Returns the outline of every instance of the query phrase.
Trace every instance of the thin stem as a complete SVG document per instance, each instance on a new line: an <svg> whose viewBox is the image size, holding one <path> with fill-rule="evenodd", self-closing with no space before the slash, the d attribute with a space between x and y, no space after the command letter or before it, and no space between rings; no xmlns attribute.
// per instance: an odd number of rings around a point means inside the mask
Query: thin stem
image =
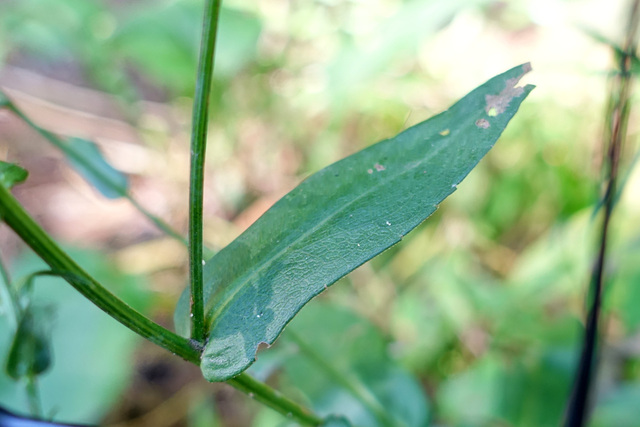
<svg viewBox="0 0 640 427"><path fill-rule="evenodd" d="M188 242L186 238L175 230L170 227L167 223L157 216L151 213L129 194L124 195L136 209L145 216L153 223L157 226L156 227L167 235L181 242L186 246L188 246Z"/></svg>
<svg viewBox="0 0 640 427"><path fill-rule="evenodd" d="M247 394L251 397L284 415L304 425L317 426L322 424L323 420L312 412L293 401L283 396L282 394L248 375L243 373L232 379L226 382L235 388Z"/></svg>
<svg viewBox="0 0 640 427"><path fill-rule="evenodd" d="M188 340L166 329L147 318L129 306L106 289L79 266L56 244L28 214L9 192L6 188L0 185L0 216L6 223L29 246L55 271L89 300L112 317L136 333L154 343L189 361L199 365L201 352L199 346Z"/></svg>
<svg viewBox="0 0 640 427"><path fill-rule="evenodd" d="M73 151L68 149L68 143L63 139L51 132L37 125L28 117L12 102L9 99L3 106L10 110L31 128L37 132L44 138L60 150L67 156L82 165L86 168L91 170L93 175L100 177L103 184L109 186L111 190L130 201L133 206L159 229L167 235L181 242L187 246L187 241L184 236L173 229L164 221L147 210L127 192L123 192L121 188L110 185L111 181L103 175L101 171L92 167L92 164L86 162Z"/></svg>
<svg viewBox="0 0 640 427"><path fill-rule="evenodd" d="M40 398L37 381L37 377L34 375L28 375L26 381L26 385L25 385L27 396L29 411L32 416L36 418L42 418L42 410Z"/></svg>
<svg viewBox="0 0 640 427"><path fill-rule="evenodd" d="M6 107L16 115L31 128L40 134L44 138L52 144L62 151L66 153L66 146L65 142L54 134L37 125L16 106L12 101L8 101Z"/></svg>
<svg viewBox="0 0 640 427"><path fill-rule="evenodd" d="M598 254L593 268L590 286L591 303L587 318L582 352L565 424L568 427L581 427L585 425L588 415L589 400L595 371L595 363L598 339L598 330L601 308L603 281L606 258L609 228L612 215L616 200L618 172L620 156L626 133L626 128L630 111L629 106L629 101L631 89L631 81L630 68L635 55L636 47L635 41L640 14L640 1L635 0L632 5L623 53L620 59L620 72L617 78L618 93L611 91L611 113L610 138L605 165L606 181L603 199L604 211L599 242Z"/></svg>
<svg viewBox="0 0 640 427"><path fill-rule="evenodd" d="M219 13L221 0L207 0L205 6L202 37L193 110L191 141L191 165L189 199L189 250L191 305L191 323L192 338L199 342L204 342L205 335L204 316L203 285L203 200L204 165L206 154L206 145L209 109L209 102L213 72L215 48Z"/></svg>
<svg viewBox="0 0 640 427"><path fill-rule="evenodd" d="M192 363L199 366L200 362L201 347L197 342L183 338L155 323L130 307L107 290L80 267L65 253L57 245L26 212L5 187L0 186L0 216L16 233L28 245L53 269L55 274L66 280L84 296L109 315L139 335ZM291 414L292 418L305 425L319 425L322 421L310 411L281 395L276 391L245 374L242 374L227 382L232 386L264 403L284 415Z"/></svg>
<svg viewBox="0 0 640 427"><path fill-rule="evenodd" d="M166 222L159 217L151 213L129 194L124 197L126 197L134 207L156 225L157 228L162 231L168 236L182 243L185 247L189 247L188 239L169 226ZM215 251L208 247L203 245L203 250L204 258L208 259L215 255Z"/></svg>
<svg viewBox="0 0 640 427"><path fill-rule="evenodd" d="M2 282L0 285L0 299L4 304L7 315L14 331L17 330L20 318L21 309L14 291L11 285L11 280L8 272L1 258L0 261L0 277L2 278Z"/></svg>
<svg viewBox="0 0 640 427"><path fill-rule="evenodd" d="M329 377L348 391L366 407L372 412L381 424L390 427L404 425L390 418L387 412L383 406L373 394L361 383L359 379L348 373L341 372L336 369L317 353L312 347L296 334L292 330L288 330L287 335L310 360L314 363Z"/></svg>

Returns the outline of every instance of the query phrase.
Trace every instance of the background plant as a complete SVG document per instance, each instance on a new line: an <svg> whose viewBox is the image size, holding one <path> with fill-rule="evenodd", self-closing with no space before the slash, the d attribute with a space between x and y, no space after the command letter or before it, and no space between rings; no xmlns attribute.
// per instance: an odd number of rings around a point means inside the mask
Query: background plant
<svg viewBox="0 0 640 427"><path fill-rule="evenodd" d="M420 3L400 7L382 2L374 9L348 4L289 5L284 7L232 5L253 14L258 56L228 75L226 95L212 101L221 128L212 135L209 186L205 194L212 195L207 211L216 215L205 232L211 247L220 248L233 227L219 219L234 218L239 227L303 175L356 150L356 145L378 140L439 111L490 75L531 58L536 66L539 92L513 125L499 147L451 199L419 233L356 272L325 297L325 303L347 306L383 329L382 348L393 342L391 357L425 382L435 419L452 424L500 420L518 425L535 425L560 418L565 398L551 399L547 396L567 396L579 334L576 322L582 318L582 293L591 256L583 242L589 214L579 212L595 200L589 149L575 150L576 141L594 147L601 120L597 86L606 81L601 74L584 72L606 69L609 50L581 32L562 25L588 7L583 4L550 3L545 14L529 3L515 3L501 10L491 3L454 4L446 11ZM167 219L175 228L184 229L185 139L189 103L174 96L190 96L193 88L173 87L193 82L194 51L184 56L192 61L163 60L171 64L186 64L184 78L164 75L160 52L146 47L139 50L154 52L151 59L121 51L134 43L117 43L129 11L86 2L81 6L69 2L69 25L53 25L53 11L16 2L2 18L21 24L7 27L11 65L29 65L28 48L60 54L41 41L58 40L62 50L73 48L78 59L46 61L53 76L62 63L63 75L89 76L79 80L118 94L115 108L127 110L127 80L148 99L172 100L170 113L158 104L134 103L140 111L96 114L108 117L121 114L139 127L150 148L125 143L134 132L122 121L99 127L107 134L97 138L104 151L127 153L111 157L118 168L132 173L132 193L149 209ZM183 250L166 240L149 240L154 231L120 202L107 205L84 189L85 208L99 203L97 210L124 209L126 218L114 226L103 220L103 236L116 229L109 245L117 260L134 260L135 249L122 249L133 242L142 261L126 263L128 271L152 270L153 295L143 299L156 313L169 312L185 277L178 260ZM606 423L633 410L619 396L634 396L635 358L623 344L620 357L616 356L594 420ZM619 283L635 283L633 177L621 204L620 236L612 253ZM280 369L293 350L272 348L253 374L266 376L276 371L280 388L297 390L320 401L342 389L331 382L319 391L298 383L304 378ZM633 286L611 286L609 308L614 315L613 343L625 343L634 332ZM153 31L169 26L167 40L173 41L179 16L187 16L188 2L169 3L164 19L141 9L139 20L150 19ZM50 171L57 155L27 156L20 162L33 173L30 181L15 190L21 194L53 178L37 179L37 171ZM112 78L118 85L101 84L95 72L107 73L108 67L88 64L99 51L105 64L126 64L132 76ZM87 244L98 237L79 236L74 213L89 217L89 208L49 217L50 224L74 224L63 234ZM367 52L372 28L364 23L382 21L392 38L376 43L376 55ZM38 115L33 105L23 101L26 111L49 129L60 132L62 123L48 110ZM220 417L228 423L243 412L210 414L214 405L198 405L198 399L189 399L196 417ZM4 122L10 148L28 147L18 125ZM167 252L165 264L150 265L142 241L154 247L155 262ZM42 197L29 210L38 213L38 204L53 213L70 203L42 203ZM67 186L53 192L46 185L41 193L79 199ZM195 382L176 396L212 393ZM59 165L57 175L76 187L84 185ZM81 127L74 115L65 133L74 136ZM409 16L424 33L391 31L409 27ZM270 412L263 412L253 422L274 425ZM40 9L47 22L31 17L25 27L24 15ZM333 31L333 16L341 17L346 33ZM70 32L63 36L33 38L49 26L49 33ZM82 121L87 137L99 136L94 127ZM86 405L109 405L106 399L91 399ZM418 46L417 51L397 52L399 46ZM460 410L459 400L480 402ZM354 356L343 363L359 365L356 349ZM405 99L393 101L388 92L400 93ZM314 25L303 25L305 16L313 17ZM425 16L434 17L433 25L424 25ZM56 104L74 103L67 95ZM223 389L216 398L226 399L229 392ZM127 166L116 159L137 159ZM476 38L461 29L475 29ZM23 27L33 33L19 37ZM140 20L129 28L144 28ZM616 31L601 31L616 39ZM181 406L170 399L166 407ZM152 357L142 367L154 366ZM12 86L22 80L11 77ZM40 153L44 145L33 143ZM183 28L196 30L197 23ZM548 409L550 399L558 405Z"/></svg>

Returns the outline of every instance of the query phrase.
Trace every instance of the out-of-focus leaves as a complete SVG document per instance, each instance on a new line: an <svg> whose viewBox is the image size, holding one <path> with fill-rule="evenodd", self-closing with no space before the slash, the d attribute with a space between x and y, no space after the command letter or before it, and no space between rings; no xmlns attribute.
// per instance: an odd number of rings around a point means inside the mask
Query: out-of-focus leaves
<svg viewBox="0 0 640 427"><path fill-rule="evenodd" d="M10 104L11 102L7 96L1 91L0 92L0 108L2 108Z"/></svg>
<svg viewBox="0 0 640 427"><path fill-rule="evenodd" d="M332 165L311 176L278 202L243 234L214 257L205 265L205 305L209 336L200 367L209 381L223 381L243 371L255 360L255 352L261 342L272 344L283 328L307 302L341 277L396 243L435 211L438 204L454 191L467 174L492 147L533 86L515 88L519 78L531 69L528 63L495 77L470 93L445 112L413 127L393 138L383 141ZM175 314L178 330L185 334L188 324L188 297L186 289Z"/></svg>
<svg viewBox="0 0 640 427"><path fill-rule="evenodd" d="M119 198L127 195L128 189L128 181L127 176L110 165L104 158L95 143L81 138L71 138L67 141L61 139L45 129L40 128L29 120L19 109L12 105L12 110L30 126L45 136L49 141L63 152L71 166L102 194L108 198ZM29 173L15 165L0 161L0 185L4 185L9 188L14 184L24 181ZM0 96L4 95L0 91Z"/></svg>
<svg viewBox="0 0 640 427"><path fill-rule="evenodd" d="M216 53L214 75L220 78L230 78L247 65L253 58L255 54L258 40L261 32L261 24L257 17L246 12L225 7L222 7L220 11L219 30L218 37L216 43Z"/></svg>
<svg viewBox="0 0 640 427"><path fill-rule="evenodd" d="M623 383L619 385L614 389L609 391L602 396L597 403L589 425L592 427L606 427L610 426L623 427L634 427L638 425L638 403L640 400L640 383L635 382L633 383Z"/></svg>
<svg viewBox="0 0 640 427"><path fill-rule="evenodd" d="M616 256L616 270L612 282L607 290L607 296L604 302L604 308L608 311L612 311L619 317L628 333L630 335L636 332L640 326L640 312L638 308L640 305L640 266L637 261L640 251L640 244L636 238L632 242L622 245L621 250L613 252ZM638 236L638 230L631 234L632 235Z"/></svg>
<svg viewBox="0 0 640 427"><path fill-rule="evenodd" d="M53 276L37 276L31 294L31 306L51 306L55 314L49 327L53 363L49 370L38 377L39 392L44 413L49 414L55 409L53 419L67 422L96 424L120 397L125 388L133 368L133 352L139 338L92 304L61 279ZM150 295L142 290L140 279L123 275L106 262L104 255L85 250L70 251L71 256L95 277L139 311L146 312L151 302ZM2 372L0 376L0 401L6 409L20 413L29 413L23 387ZM45 268L44 263L31 254L17 261L12 272L14 277L20 278ZM0 315L0 360L6 360L12 337L6 317Z"/></svg>
<svg viewBox="0 0 640 427"><path fill-rule="evenodd" d="M293 320L284 333L283 340L273 349L284 373L280 375L284 382L293 386L307 397L315 411L322 416L335 415L333 422L340 426L342 416L355 426L382 426L390 424L396 426L418 426L427 425L430 413L428 402L418 382L389 356L386 341L375 327L349 310L316 302L308 307ZM386 419L380 420L380 409L384 410ZM262 357L255 368L261 370Z"/></svg>
<svg viewBox="0 0 640 427"><path fill-rule="evenodd" d="M453 376L439 387L437 399L440 416L450 423L455 424L481 425L493 416L500 398L499 389L501 377L501 362L492 357L486 357L474 366L457 375ZM458 410L463 401L464 403L464 410Z"/></svg>
<svg viewBox="0 0 640 427"><path fill-rule="evenodd" d="M334 98L342 102L347 99L349 94L361 88L366 88L366 84L383 69L389 67L399 55L416 48L421 41L428 35L436 31L447 23L460 9L484 2L486 0L454 0L443 2L437 2L425 0L417 0L401 4L397 13L375 29L367 39L366 45L360 46L353 45L342 49L327 70L329 81L329 87Z"/></svg>
<svg viewBox="0 0 640 427"><path fill-rule="evenodd" d="M615 42L609 38L595 30L595 29L584 27L582 29L585 34L589 36L594 40L598 42L606 45L610 47L616 55L616 60L619 62L623 58L627 56L627 52L625 52L621 45ZM630 55L631 65L631 72L635 74L640 73L640 60L634 52Z"/></svg>
<svg viewBox="0 0 640 427"><path fill-rule="evenodd" d="M477 426L503 423L525 427L561 424L566 397L569 393L576 355L569 349L559 349L545 348L541 354L532 354L524 357L520 355L512 357L489 353L463 372L446 380L439 388L437 400L443 420L452 425L462 425Z"/></svg>
<svg viewBox="0 0 640 427"><path fill-rule="evenodd" d="M9 189L15 185L24 182L28 176L28 172L24 169L14 164L0 161L0 185L1 185ZM2 95L0 92L0 98Z"/></svg>
<svg viewBox="0 0 640 427"><path fill-rule="evenodd" d="M0 23L5 25L9 46L17 50L36 54L51 59L70 58L79 45L95 43L90 31L91 24L99 14L104 12L104 8L100 1L92 0L62 0L52 1L30 0L2 2L3 12L0 18Z"/></svg>
<svg viewBox="0 0 640 427"><path fill-rule="evenodd" d="M12 413L0 407L0 426L5 427L81 427L77 424L73 425L55 423L29 418L23 417Z"/></svg>
<svg viewBox="0 0 640 427"><path fill-rule="evenodd" d="M49 60L77 60L84 69L88 78L101 87L129 102L135 101L136 91L130 76L122 72L124 63L132 65L146 78L178 95L193 96L202 18L202 3L196 0L180 0L142 8L135 4L109 7L97 0L64 0L52 1L24 0L8 2L0 16L0 25L6 27L7 47L15 51L31 53ZM216 57L215 74L218 78L230 78L253 59L261 29L260 19L252 13L223 6L221 10Z"/></svg>
<svg viewBox="0 0 640 427"><path fill-rule="evenodd" d="M418 382L390 358L387 351L387 343L376 329L370 324L347 310L325 305L317 304L309 307L292 322L288 329L287 342L298 348L298 354L287 359L284 367L288 381L305 393L318 413L327 415L332 414L345 416L353 425L380 426L387 425L376 409L381 408L393 426L421 426L427 424L430 410L427 400Z"/></svg>
<svg viewBox="0 0 640 427"><path fill-rule="evenodd" d="M140 68L162 85L170 88L183 95L192 96L192 92L198 57L198 49L201 27L202 3L197 1L183 0L168 3L166 7L133 15L118 31L114 41L118 55ZM250 13L225 7L220 9L220 22L218 30L214 75L220 78L227 78L234 75L253 58L261 28L259 19Z"/></svg>
<svg viewBox="0 0 640 427"><path fill-rule="evenodd" d="M50 323L50 315L46 315L45 311L39 310L36 318L32 311L34 307L29 307L23 314L13 339L8 355L6 369L9 376L16 380L24 378L38 375L44 372L50 367L51 361L50 343L48 342L47 331L44 330L44 322Z"/></svg>
<svg viewBox="0 0 640 427"><path fill-rule="evenodd" d="M199 396L195 399L190 399L190 407L188 415L188 427L220 427L221 423L215 407L210 399L208 399L206 394Z"/></svg>
<svg viewBox="0 0 640 427"><path fill-rule="evenodd" d="M113 167L105 160L97 146L93 142L79 138L70 138L69 143L61 147L69 162L79 173L105 197L113 199L126 196L128 189L128 180L127 176Z"/></svg>

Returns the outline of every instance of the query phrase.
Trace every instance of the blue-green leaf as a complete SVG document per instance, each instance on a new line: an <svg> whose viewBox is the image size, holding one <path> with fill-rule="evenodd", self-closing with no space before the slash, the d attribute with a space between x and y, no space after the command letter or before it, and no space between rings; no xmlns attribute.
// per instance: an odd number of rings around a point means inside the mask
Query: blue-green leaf
<svg viewBox="0 0 640 427"><path fill-rule="evenodd" d="M492 147L533 86L515 87L519 80L530 68L529 63L514 68L490 80L470 93L446 111L401 133L397 136L369 147L314 174L280 200L239 237L210 260L205 266L205 310L209 338L203 354L201 368L205 378L211 381L222 381L237 375L253 363L259 343L273 343L284 327L308 301L346 274L396 243L434 212L439 204L444 200ZM188 322L188 296L183 296L176 312L178 330L184 333Z"/></svg>
<svg viewBox="0 0 640 427"><path fill-rule="evenodd" d="M105 197L113 199L126 196L128 189L128 180L126 175L116 169L105 160L100 151L93 142L79 138L70 138L69 144L65 144L62 148L70 163L75 170L79 173Z"/></svg>

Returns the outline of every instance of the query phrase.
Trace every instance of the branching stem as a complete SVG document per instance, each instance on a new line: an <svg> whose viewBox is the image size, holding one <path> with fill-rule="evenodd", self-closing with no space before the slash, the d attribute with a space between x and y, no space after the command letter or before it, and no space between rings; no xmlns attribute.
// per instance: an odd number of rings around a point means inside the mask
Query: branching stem
<svg viewBox="0 0 640 427"><path fill-rule="evenodd" d="M6 224L56 272L60 272L62 277L94 304L118 321L141 336L183 358L199 365L200 357L200 350L188 340L166 329L147 318L129 306L110 292L94 279L69 257L28 214L4 186L0 186L0 216Z"/></svg>

